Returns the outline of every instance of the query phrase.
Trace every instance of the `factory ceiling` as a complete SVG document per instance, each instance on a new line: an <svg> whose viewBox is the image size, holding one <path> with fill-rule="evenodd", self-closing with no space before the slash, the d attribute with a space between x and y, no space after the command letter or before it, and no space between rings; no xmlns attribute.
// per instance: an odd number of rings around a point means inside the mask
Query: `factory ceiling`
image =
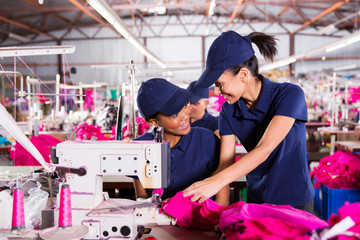
<svg viewBox="0 0 360 240"><path fill-rule="evenodd" d="M270 29L274 26L282 31L267 33L276 34L314 34L325 27L333 25L334 29L326 34L331 35L336 35L343 32L351 33L357 30L360 23L360 11L359 0L228 0L108 0L107 2L111 7L126 24L129 29L139 38L152 37L171 37L165 29L170 28L181 27L181 33L177 32L176 36L203 36L205 31L199 30L201 26L208 26L208 35L216 35L229 29L236 30L245 26L255 31L260 31ZM84 0L0 0L0 46L4 46L4 43L9 37L15 39L20 37L19 44L54 41L60 43L65 40L72 40L70 32L75 31L79 33L77 39L100 39L105 37L100 34L103 28L111 29L114 35L109 37L117 38L121 37L117 31ZM99 30L91 34L83 30L87 28L94 28ZM254 26L260 23L265 24L266 29L258 29ZM21 40L21 36L26 38Z"/></svg>

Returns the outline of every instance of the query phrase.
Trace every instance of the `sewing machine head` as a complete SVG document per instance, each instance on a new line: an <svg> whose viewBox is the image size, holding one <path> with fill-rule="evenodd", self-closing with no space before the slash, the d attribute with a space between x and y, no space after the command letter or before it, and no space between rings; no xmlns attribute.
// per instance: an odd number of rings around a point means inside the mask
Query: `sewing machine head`
<svg viewBox="0 0 360 240"><path fill-rule="evenodd" d="M127 176L137 176L145 188L163 188L168 186L169 182L170 147L168 142L142 141L125 142L119 141L66 141L56 145L56 154L58 165L69 168L69 172L65 175L66 181L71 187L73 193L80 193L80 198L87 198L87 200L91 200L91 204L88 208L96 207L102 200L102 190L103 176L118 176L122 175ZM84 169L86 170L86 175L71 172L70 169L73 171ZM79 207L84 207L84 201L79 200ZM73 207L77 206L76 199L73 203Z"/></svg>
<svg viewBox="0 0 360 240"><path fill-rule="evenodd" d="M145 188L163 188L168 186L169 180L170 146L169 142L141 141L126 142L122 141L66 141L56 145L56 159L57 165L56 170L59 176L69 184L71 188L71 197L72 217L73 225L85 225L90 229L88 235L84 239L104 238L113 237L124 237L133 239L137 239L144 231L144 225L155 224L166 225L175 224L175 220L168 216L160 213L156 203L142 203L126 199L104 199L103 190L103 176L137 176ZM55 222L58 214L58 207L54 213ZM117 232L112 230L117 228Z"/></svg>

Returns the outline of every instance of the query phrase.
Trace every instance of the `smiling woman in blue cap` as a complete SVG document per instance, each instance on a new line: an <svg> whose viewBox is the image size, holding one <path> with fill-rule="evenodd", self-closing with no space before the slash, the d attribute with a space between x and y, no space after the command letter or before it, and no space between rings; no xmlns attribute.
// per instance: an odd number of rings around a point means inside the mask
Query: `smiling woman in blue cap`
<svg viewBox="0 0 360 240"><path fill-rule="evenodd" d="M221 149L218 173L202 181L195 183L184 191L185 196L193 195L192 200L201 202L215 194L222 188L227 188L228 184L245 175L247 179L247 198L249 203L266 203L282 205L289 205L313 213L312 201L314 196L314 190L309 175L306 149L305 126L307 119L307 109L303 90L299 86L289 83L275 83L258 73L258 62L252 47L252 42L256 45L263 56L270 61L277 53L275 38L266 34L255 32L247 36L242 36L233 31L228 31L219 36L212 44L209 50L206 65L206 69L197 82L196 86L206 88L215 83L215 91L222 95L227 101L222 107L219 118L219 129L221 137ZM248 153L235 163L235 140L237 136L248 152Z"/></svg>
<svg viewBox="0 0 360 240"><path fill-rule="evenodd" d="M220 141L211 130L200 128L190 128L190 113L189 102L193 100L194 96L190 92L175 85L164 79L158 78L153 78L142 83L139 89L137 99L138 107L141 114L145 119L156 127L162 127L164 131L164 141L169 141L171 150L170 183L168 187L164 189L163 199L169 198L173 196L178 192L183 190L195 182L210 177L213 172L217 169L219 161ZM147 198L151 196L151 192L144 189L140 181L135 179L136 198ZM153 140L155 137L155 130L151 133L146 133L135 140ZM221 194L217 196L216 201L221 204L227 204L222 201Z"/></svg>

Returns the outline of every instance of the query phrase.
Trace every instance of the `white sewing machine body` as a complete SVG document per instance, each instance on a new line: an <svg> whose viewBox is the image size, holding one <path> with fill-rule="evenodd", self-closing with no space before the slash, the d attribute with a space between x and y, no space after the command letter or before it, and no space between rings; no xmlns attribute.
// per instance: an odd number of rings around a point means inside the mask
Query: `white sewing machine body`
<svg viewBox="0 0 360 240"><path fill-rule="evenodd" d="M83 239L94 239L114 237L118 238L121 237L136 239L138 234L139 226L155 224L165 225L174 224L174 220L167 216L159 213L156 204L152 203L141 203L126 199L104 199L103 188L103 175L128 175L137 176L145 188L163 188L168 186L169 180L170 152L170 147L169 142L141 141L126 142L118 141L66 141L56 145L56 155L59 166L71 169L85 169L87 174L80 176L77 174L69 173L65 173L66 183L70 185L71 191L72 221L74 226L83 224L89 227L89 234ZM57 206L54 213L54 220L56 224L58 220L59 194L57 200Z"/></svg>

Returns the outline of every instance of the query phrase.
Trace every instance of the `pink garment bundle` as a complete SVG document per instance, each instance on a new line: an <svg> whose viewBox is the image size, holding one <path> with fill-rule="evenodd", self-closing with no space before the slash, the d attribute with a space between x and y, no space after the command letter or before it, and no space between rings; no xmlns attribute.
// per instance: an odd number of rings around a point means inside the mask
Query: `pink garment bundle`
<svg viewBox="0 0 360 240"><path fill-rule="evenodd" d="M355 103L360 100L360 87L353 87L348 89L349 92L348 103Z"/></svg>
<svg viewBox="0 0 360 240"><path fill-rule="evenodd" d="M322 184L328 187L338 189L338 188L345 189L360 189L360 156L356 154L349 152L337 151L332 155L322 158L319 163L319 166L314 168L314 170L309 174L312 178L316 177L316 181L313 187L319 188Z"/></svg>
<svg viewBox="0 0 360 240"><path fill-rule="evenodd" d="M77 130L75 140L90 140L93 136L96 137L96 140L109 140L101 131L101 127L99 126L90 125L86 123L83 123L76 126L73 131Z"/></svg>
<svg viewBox="0 0 360 240"><path fill-rule="evenodd" d="M185 197L183 196L183 192L178 192L175 196L171 198L164 201L160 210L160 213L165 212L173 217L177 219L177 225L181 227L188 228L208 229L213 227L217 225L219 221L220 213L223 206L220 205L211 200L207 200L202 204L195 202L191 201L191 196Z"/></svg>
<svg viewBox="0 0 360 240"><path fill-rule="evenodd" d="M184 198L183 192L179 192L174 197L164 201L160 212L165 212L177 219L177 225L181 227L188 228L209 229L219 224L219 228L226 235L226 239L309 239L310 236L303 236L307 233L314 229L327 227L329 225L324 221L311 214L301 210L295 209L290 206L279 206L268 204L247 204L244 202L237 202L229 206L224 207L209 199L201 204L190 200L190 196Z"/></svg>
<svg viewBox="0 0 360 240"><path fill-rule="evenodd" d="M220 230L225 234L227 240L238 239L263 239L267 240L280 239L310 239L310 235L306 235L314 229L328 227L328 223L305 211L296 209L288 205L256 204L247 204L240 202L230 205L222 210L219 223Z"/></svg>
<svg viewBox="0 0 360 240"><path fill-rule="evenodd" d="M60 140L54 137L47 135L40 135L38 136L33 136L30 140L40 153L43 157L45 161L49 163L50 161L51 148L61 142ZM16 143L14 147L14 150L9 150L10 155L11 159L15 160L14 163L15 166L40 166L41 164L23 147L20 143Z"/></svg>

